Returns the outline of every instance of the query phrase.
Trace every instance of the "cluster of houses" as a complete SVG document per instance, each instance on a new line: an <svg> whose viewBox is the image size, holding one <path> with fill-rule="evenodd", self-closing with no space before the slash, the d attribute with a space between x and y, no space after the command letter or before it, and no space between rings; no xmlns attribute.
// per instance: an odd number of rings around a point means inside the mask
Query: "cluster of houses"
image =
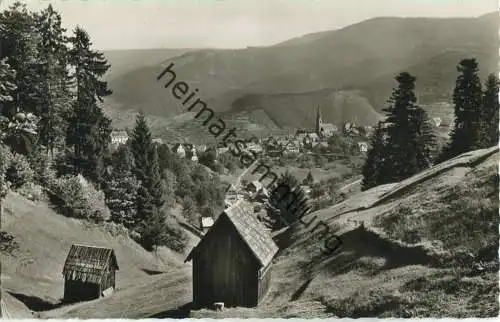
<svg viewBox="0 0 500 322"><path fill-rule="evenodd" d="M354 122L345 122L342 127L329 123L324 123L321 114L320 108L318 106L316 116L315 129L309 129L299 130L283 135L272 135L266 138L261 138L247 143L246 150L255 152L256 154L264 153L269 156L273 156L277 157L290 154L305 153L311 151L321 150L329 146L328 139L335 135L352 136L362 136L366 138L372 134L374 129L372 126L359 126ZM172 151L182 158L186 158L194 162L198 161L199 154L204 152L208 149L206 145L196 145L188 143L176 143L172 144L166 143ZM126 131L113 131L111 135L111 142L113 146L124 144L128 141L128 135ZM368 151L369 146L367 142L357 140L358 150L363 153ZM216 156L229 152L229 147L221 145L215 148ZM434 126L439 127L442 125L441 118L435 117L430 120ZM152 142L163 144L162 139L156 138Z"/></svg>
<svg viewBox="0 0 500 322"><path fill-rule="evenodd" d="M320 107L318 107L317 109L315 129L299 130L295 133L296 134L278 137L269 137L264 142L265 148L270 156L278 156L303 152L314 151L318 149L323 149L329 146L328 140L333 136L341 134L345 136L357 136L361 134L360 127L354 122L345 122L340 130L337 125L329 123L324 123L322 119ZM367 152L368 148L368 142L358 142L358 147L361 152ZM373 132L373 126L365 126L363 129L367 137Z"/></svg>

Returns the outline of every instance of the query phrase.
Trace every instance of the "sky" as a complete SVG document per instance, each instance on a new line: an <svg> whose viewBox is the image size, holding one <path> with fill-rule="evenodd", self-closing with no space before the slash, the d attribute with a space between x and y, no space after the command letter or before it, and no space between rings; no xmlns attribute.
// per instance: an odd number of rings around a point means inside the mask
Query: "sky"
<svg viewBox="0 0 500 322"><path fill-rule="evenodd" d="M61 14L64 26L70 30L79 25L89 33L95 47L101 50L145 48L244 48L248 46L266 46L309 33L340 28L369 18L383 16L416 17L473 17L498 10L498 0L24 0L30 9L37 11L48 6L49 2ZM16 0L1 0L0 9L4 9Z"/></svg>

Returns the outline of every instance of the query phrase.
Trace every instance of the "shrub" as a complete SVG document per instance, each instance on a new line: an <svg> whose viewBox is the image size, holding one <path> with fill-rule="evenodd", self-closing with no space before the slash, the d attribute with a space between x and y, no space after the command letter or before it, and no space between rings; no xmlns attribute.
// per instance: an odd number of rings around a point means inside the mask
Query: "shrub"
<svg viewBox="0 0 500 322"><path fill-rule="evenodd" d="M11 234L9 233L4 231L0 231L0 250L2 253L6 253L10 255L14 255L14 252L18 250L19 249L19 245L14 239L16 238Z"/></svg>
<svg viewBox="0 0 500 322"><path fill-rule="evenodd" d="M45 173L49 167L50 161L45 151L41 147L37 147L26 157L29 162L31 169L33 169L35 182L43 184Z"/></svg>
<svg viewBox="0 0 500 322"><path fill-rule="evenodd" d="M18 188L17 192L28 199L32 201L38 201L45 200L45 195L43 190L41 186L31 182L30 182L26 184L25 184L19 188Z"/></svg>
<svg viewBox="0 0 500 322"><path fill-rule="evenodd" d="M183 214L186 218L191 224L197 224L197 215L196 217L197 211L196 203L191 197L187 196L183 198Z"/></svg>
<svg viewBox="0 0 500 322"><path fill-rule="evenodd" d="M52 201L55 207L64 215L70 217L89 219L98 222L109 219L109 209L106 207L105 202L104 193L95 189L92 184L88 183L82 176L76 176L66 175L55 180L54 186L50 187L53 199Z"/></svg>
<svg viewBox="0 0 500 322"><path fill-rule="evenodd" d="M26 184L33 182L34 176L34 172L31 168L29 162L25 156L20 154L15 153L11 154L9 160L7 160L8 164L5 171L6 180L10 182L12 189L17 189Z"/></svg>
<svg viewBox="0 0 500 322"><path fill-rule="evenodd" d="M164 244L171 249L177 252L182 253L184 252L187 246L188 240L187 234L178 226L178 224L171 221L167 221L166 234Z"/></svg>
<svg viewBox="0 0 500 322"><path fill-rule="evenodd" d="M0 143L0 203L2 200L6 195L8 191L10 185L5 176L5 171L7 167L8 163L7 161L7 157L10 152L8 148Z"/></svg>

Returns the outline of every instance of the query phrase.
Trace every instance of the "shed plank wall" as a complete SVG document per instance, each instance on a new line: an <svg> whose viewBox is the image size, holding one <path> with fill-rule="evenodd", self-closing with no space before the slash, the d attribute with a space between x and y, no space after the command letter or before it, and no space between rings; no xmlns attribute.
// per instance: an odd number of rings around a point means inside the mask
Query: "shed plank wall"
<svg viewBox="0 0 500 322"><path fill-rule="evenodd" d="M116 271L112 269L107 271L100 284L92 283L86 283L79 281L69 279L65 279L64 292L64 299L69 302L76 301L84 301L96 299L100 297L102 292L110 287L115 287L115 275Z"/></svg>
<svg viewBox="0 0 500 322"><path fill-rule="evenodd" d="M230 307L235 306L241 306L252 307L258 304L259 291L258 290L258 271L259 265L257 261L242 239L237 233L228 219L224 218L217 226L216 231L212 231L206 240L204 241L203 246L193 258L193 302L196 307L206 306L210 306L215 302L224 302L226 306Z"/></svg>
<svg viewBox="0 0 500 322"><path fill-rule="evenodd" d="M272 267L269 267L266 272L262 275L258 282L258 301L260 302L266 294L268 290L270 285Z"/></svg>

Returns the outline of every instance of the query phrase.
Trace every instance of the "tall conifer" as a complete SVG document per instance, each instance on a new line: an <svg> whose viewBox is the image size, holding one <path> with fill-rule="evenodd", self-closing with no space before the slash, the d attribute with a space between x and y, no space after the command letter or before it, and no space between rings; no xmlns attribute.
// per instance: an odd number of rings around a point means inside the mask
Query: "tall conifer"
<svg viewBox="0 0 500 322"><path fill-rule="evenodd" d="M48 152L53 151L54 147L63 141L65 132L65 122L63 117L71 107L72 98L69 91L70 80L67 69L68 51L66 44L68 40L64 35L66 31L61 25L61 17L50 4L46 9L35 15L36 28L40 35L41 39L38 50L40 63L38 73L44 76L41 83L41 103L38 109L40 120L39 124L40 144L46 147Z"/></svg>
<svg viewBox="0 0 500 322"><path fill-rule="evenodd" d="M366 160L362 169L363 178L362 183L362 189L363 191L371 188L380 184L382 181L383 172L386 167L385 156L386 158L386 150L385 135L383 126L383 122L379 122L376 127L371 138L371 146L369 151L368 151Z"/></svg>
<svg viewBox="0 0 500 322"><path fill-rule="evenodd" d="M417 157L415 149L415 134L412 122L412 116L418 108L416 104L415 85L416 78L408 73L404 72L396 76L398 83L398 87L394 89L389 101L388 99L389 106L384 110L387 114L386 122L387 137L386 160L391 166L393 171L385 173L381 183L394 182L402 180L418 172L418 166Z"/></svg>
<svg viewBox="0 0 500 322"><path fill-rule="evenodd" d="M478 148L480 144L481 120L481 106L482 96L481 83L478 74L478 62L473 58L471 59L465 59L460 62L457 69L460 73L457 79L453 94L453 102L455 106L454 112L455 116L454 127L451 134L451 141L442 151L439 161L444 161L458 155Z"/></svg>
<svg viewBox="0 0 500 322"><path fill-rule="evenodd" d="M481 120L481 139L480 148L485 148L498 145L499 135L499 111L500 107L499 98L499 80L494 74L490 74L487 78L485 84L485 88L482 99Z"/></svg>
<svg viewBox="0 0 500 322"><path fill-rule="evenodd" d="M89 35L82 29L77 27L71 40L73 46L70 52L70 61L75 70L74 77L76 85L76 98L68 118L68 128L66 136L66 145L72 149L72 155L75 172L81 173L99 184L104 170L103 158L110 142L111 126L111 120L105 116L98 104L103 98L112 92L107 88L107 83L100 80L110 66L107 62L102 53L92 50Z"/></svg>

